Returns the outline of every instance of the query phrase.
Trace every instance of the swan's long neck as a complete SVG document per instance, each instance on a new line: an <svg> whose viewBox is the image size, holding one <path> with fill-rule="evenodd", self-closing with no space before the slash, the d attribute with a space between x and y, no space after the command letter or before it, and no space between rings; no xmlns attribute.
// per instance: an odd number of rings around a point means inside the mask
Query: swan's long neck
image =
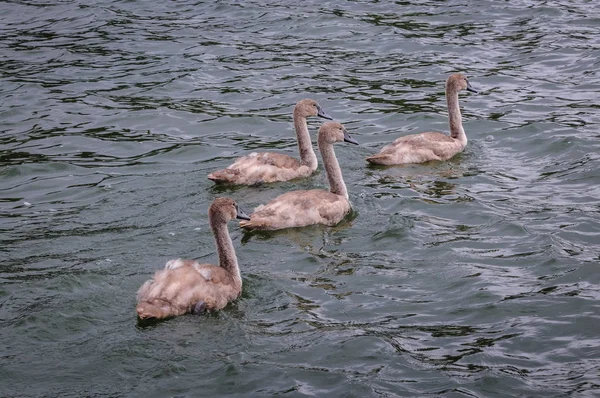
<svg viewBox="0 0 600 398"><path fill-rule="evenodd" d="M332 145L319 137L318 146L322 156L324 165L329 183L331 192L344 197L347 199L349 198L346 186L344 182L341 170Z"/></svg>
<svg viewBox="0 0 600 398"><path fill-rule="evenodd" d="M310 135L307 124L306 117L300 116L296 110L294 110L293 118L294 120L294 127L296 132L301 164L307 166L312 170L316 170L318 162L314 152Z"/></svg>
<svg viewBox="0 0 600 398"><path fill-rule="evenodd" d="M459 106L458 91L447 86L446 91L446 95L449 117L449 121L450 133L451 137L460 141L463 146L466 146L467 142L467 138L464 130L462 124L462 118Z"/></svg>
<svg viewBox="0 0 600 398"><path fill-rule="evenodd" d="M222 221L215 222L211 219L211 226L215 239L219 262L219 266L223 268L231 274L235 283L241 288L242 281L239 267L232 240L231 240L226 223Z"/></svg>

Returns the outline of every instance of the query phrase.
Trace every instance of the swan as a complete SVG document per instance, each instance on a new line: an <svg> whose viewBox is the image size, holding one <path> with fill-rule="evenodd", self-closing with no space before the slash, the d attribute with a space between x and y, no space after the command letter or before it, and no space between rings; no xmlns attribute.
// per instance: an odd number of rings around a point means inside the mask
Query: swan
<svg viewBox="0 0 600 398"><path fill-rule="evenodd" d="M218 310L223 308L231 301L235 300L241 293L242 281L235 251L227 227L227 222L235 218L249 220L248 216L242 211L231 198L218 198L210 205L208 212L209 223L214 235L220 265L202 264L194 260L175 259L167 262L164 269L156 272L153 278L142 285L137 293L137 314L140 319L161 319L188 313L199 314L205 311Z"/></svg>
<svg viewBox="0 0 600 398"><path fill-rule="evenodd" d="M326 122L320 128L318 134L318 147L322 155L323 161L330 187L329 191L317 189L292 191L279 196L263 206L257 207L254 213L250 215L250 220L240 222L241 227L249 229L274 230L318 224L332 226L340 222L351 209L348 195L340 167L334 152L333 145L336 142L344 141L359 145L357 141L350 136L342 124L335 122Z"/></svg>
<svg viewBox="0 0 600 398"><path fill-rule="evenodd" d="M467 144L467 139L462 124L462 119L458 99L458 93L465 89L472 92L477 93L463 74L457 73L451 75L446 82L446 96L449 116L450 136L439 132L427 132L400 137L390 144L386 146L377 154L366 158L369 163L380 165L391 165L411 163L420 163L432 160L447 160L463 150Z"/></svg>
<svg viewBox="0 0 600 398"><path fill-rule="evenodd" d="M231 165L225 169L216 171L208 175L208 178L216 183L227 183L241 185L250 185L282 181L287 181L292 179L310 176L317 169L317 158L313 150L312 143L307 124L306 118L310 116L317 116L331 120L330 116L324 112L320 105L315 100L305 99L298 102L294 108L293 117L300 156L300 160L284 154L265 152L260 153L254 152L246 156L239 158Z"/></svg>

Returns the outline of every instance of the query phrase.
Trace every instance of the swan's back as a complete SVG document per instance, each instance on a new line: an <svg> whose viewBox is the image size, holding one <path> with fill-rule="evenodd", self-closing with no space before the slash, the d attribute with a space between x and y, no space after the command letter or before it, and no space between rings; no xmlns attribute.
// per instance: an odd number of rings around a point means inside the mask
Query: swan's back
<svg viewBox="0 0 600 398"><path fill-rule="evenodd" d="M463 149L464 147L460 142L445 134L438 132L425 132L401 137L385 147L376 155L371 156L367 158L370 163L384 165L389 165L407 163L420 163L433 160L447 160Z"/></svg>
<svg viewBox="0 0 600 398"><path fill-rule="evenodd" d="M227 227L227 222L236 218L241 219L250 219L231 198L216 198L209 207L208 214L209 221L215 240L219 262L219 266L208 264L201 264L196 261L178 259L167 262L164 269L156 272L153 278L142 285L137 294L138 304L136 310L140 319L154 318L159 319L184 314L188 312L199 313L205 311L218 310L225 307L229 301L235 300L241 292L242 282L236 255Z"/></svg>
<svg viewBox="0 0 600 398"><path fill-rule="evenodd" d="M250 229L273 230L296 227L302 227L317 224L332 226L340 222L351 209L350 202L345 198L329 191L314 189L316 190L304 190L289 192L281 195L263 206L259 206L251 216L251 220L240 222L240 226Z"/></svg>
<svg viewBox="0 0 600 398"><path fill-rule="evenodd" d="M317 159L312 147L312 143L306 120L307 117L318 116L327 119L331 119L315 100L305 99L298 102L294 108L294 126L300 154L300 160L294 158L287 155L267 152L261 153L253 153L238 159L225 169L216 171L208 175L208 178L216 183L226 183L244 185L250 185L291 180L297 178L309 177L317 168Z"/></svg>
<svg viewBox="0 0 600 398"><path fill-rule="evenodd" d="M433 160L447 160L463 150L467 144L467 140L462 123L462 117L458 102L458 93L463 90L477 92L470 84L465 76L459 73L455 73L448 77L446 84L446 97L448 108L450 136L437 132L428 132L401 137L385 147L377 154L366 158L371 164L388 165L414 163L420 163Z"/></svg>
<svg viewBox="0 0 600 398"><path fill-rule="evenodd" d="M321 224L332 226L340 222L351 209L346 188L340 168L333 149L333 143L345 141L358 144L348 133L342 124L334 122L326 122L320 127L318 136L319 148L322 155L330 186L330 190L302 190L289 192L281 195L263 206L259 206L251 216L249 221L241 221L240 226L250 229L275 230L296 227L302 227L315 224Z"/></svg>
<svg viewBox="0 0 600 398"><path fill-rule="evenodd" d="M153 278L142 285L137 294L138 300L136 311L141 319L154 318L160 319L184 314L190 312L195 304L203 301L206 305L206 310L218 310L225 307L229 301L233 300L239 296L241 289L233 283L231 275L222 268L208 264L200 264L196 261L186 260L178 260L184 264L174 268L170 267L156 272Z"/></svg>
<svg viewBox="0 0 600 398"><path fill-rule="evenodd" d="M306 166L302 166L299 160L287 155L276 153L257 153L255 152L238 159L226 169L216 171L208 175L209 180L219 183L229 183L245 185L251 185L261 183L268 183L280 181L286 181L295 178L308 177L314 170Z"/></svg>

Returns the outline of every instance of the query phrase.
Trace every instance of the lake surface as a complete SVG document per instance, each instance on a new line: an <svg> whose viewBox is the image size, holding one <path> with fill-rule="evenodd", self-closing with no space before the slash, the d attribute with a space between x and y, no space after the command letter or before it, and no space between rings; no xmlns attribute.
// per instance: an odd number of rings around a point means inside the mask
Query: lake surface
<svg viewBox="0 0 600 398"><path fill-rule="evenodd" d="M532 1L266 2L37 1L0 1L0 369L0 397L213 397L226 396L405 397L428 396L459 397L590 397L600 393L600 17L596 1ZM205 211L216 196L232 196L247 212L285 191L328 186L323 169L309 179L254 187L215 187L205 176L258 148L297 155L291 115L295 102L306 97L318 100L325 111L343 123L360 145L335 145L354 209L353 215L335 228L315 227L260 234L243 233L234 222L229 225L243 273L243 297L216 315L179 317L144 327L136 322L135 295L140 285L171 258L186 257L213 263L217 259ZM464 72L481 94L463 93L459 97L469 144L464 152L447 162L385 168L368 166L364 159L402 134L448 130L444 83L450 73ZM322 120L313 119L308 124L314 135Z"/></svg>

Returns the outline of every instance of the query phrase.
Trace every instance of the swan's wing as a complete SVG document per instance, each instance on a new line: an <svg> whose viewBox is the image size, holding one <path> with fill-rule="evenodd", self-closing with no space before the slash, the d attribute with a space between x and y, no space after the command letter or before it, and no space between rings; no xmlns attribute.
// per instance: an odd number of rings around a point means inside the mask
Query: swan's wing
<svg viewBox="0 0 600 398"><path fill-rule="evenodd" d="M465 148L460 141L445 134L437 132L427 132L419 134L426 140L421 144L417 144L417 148L422 148L425 150L429 149L437 157L442 160L447 160Z"/></svg>
<svg viewBox="0 0 600 398"><path fill-rule="evenodd" d="M230 284L232 280L231 274L230 274L221 267L210 264L203 264L195 263L194 268L198 273L204 277L206 281L211 283L215 285Z"/></svg>
<svg viewBox="0 0 600 398"><path fill-rule="evenodd" d="M239 290L234 286L231 275L222 268L214 265L202 264L189 260L183 260L190 266L182 266L172 269L164 269L156 272L153 279L144 283L138 292L138 302L137 311L141 318L163 318L187 313L197 302L204 301L208 310L222 309L229 301L235 299L239 294Z"/></svg>
<svg viewBox="0 0 600 398"><path fill-rule="evenodd" d="M299 160L285 154L273 153L254 153L240 158L226 169L217 171L209 175L208 178L216 182L224 182L249 185L268 182L283 181L289 180L295 178L309 175L310 171L306 166L302 166Z"/></svg>
<svg viewBox="0 0 600 398"><path fill-rule="evenodd" d="M386 146L376 155L366 158L371 163L387 165L409 163L419 163L434 160L442 160L447 159L461 150L462 146L458 141L447 135L437 132L426 132L424 133L416 134L400 137L390 144Z"/></svg>
<svg viewBox="0 0 600 398"><path fill-rule="evenodd" d="M324 190L310 190L306 191L292 191L279 196L263 206L258 207L249 221L243 221L239 224L244 228L272 230L295 227L299 227L316 224L335 225L350 211L350 204L345 198Z"/></svg>

